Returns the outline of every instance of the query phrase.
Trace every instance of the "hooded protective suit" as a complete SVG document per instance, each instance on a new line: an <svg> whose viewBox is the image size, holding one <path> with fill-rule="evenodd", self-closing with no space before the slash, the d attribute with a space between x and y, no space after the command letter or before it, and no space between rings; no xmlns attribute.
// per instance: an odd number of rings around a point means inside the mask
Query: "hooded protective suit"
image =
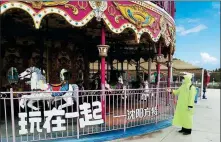
<svg viewBox="0 0 221 142"><path fill-rule="evenodd" d="M192 75L185 75L184 77L184 81L182 85L176 90L173 90L173 94L176 95L178 95L178 99L176 108L175 115L174 113L173 125L181 127L188 129L192 129L193 114L194 108L194 101L196 93L196 88L193 86L191 86L191 81Z"/></svg>

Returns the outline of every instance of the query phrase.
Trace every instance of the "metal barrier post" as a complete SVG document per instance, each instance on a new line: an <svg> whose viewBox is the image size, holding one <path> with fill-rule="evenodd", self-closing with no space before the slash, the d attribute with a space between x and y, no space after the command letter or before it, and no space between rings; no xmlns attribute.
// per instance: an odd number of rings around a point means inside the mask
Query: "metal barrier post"
<svg viewBox="0 0 221 142"><path fill-rule="evenodd" d="M126 97L127 89L124 89L124 116L125 114L124 119L124 132L126 132L127 119L126 108L126 100L127 98Z"/></svg>
<svg viewBox="0 0 221 142"><path fill-rule="evenodd" d="M76 99L77 98L76 102L77 104L76 103L77 107L77 111L79 115L80 112L79 111L79 90L78 89L74 91L76 91L76 97L77 95ZM80 134L79 129L79 116L77 118L77 139L79 139L79 132Z"/></svg>
<svg viewBox="0 0 221 142"><path fill-rule="evenodd" d="M159 87L160 86L158 82L157 86L156 93L156 106L154 106L158 109L160 109L159 104L158 106L159 100L159 90L160 92ZM158 115L157 113L155 123L159 122L158 121ZM159 113L159 110L158 111Z"/></svg>
<svg viewBox="0 0 221 142"><path fill-rule="evenodd" d="M12 136L13 140L12 138L13 142L16 142L15 137L15 126L14 113L14 107L13 94L13 90L14 89L10 88L10 96L11 110L11 114L12 128Z"/></svg>

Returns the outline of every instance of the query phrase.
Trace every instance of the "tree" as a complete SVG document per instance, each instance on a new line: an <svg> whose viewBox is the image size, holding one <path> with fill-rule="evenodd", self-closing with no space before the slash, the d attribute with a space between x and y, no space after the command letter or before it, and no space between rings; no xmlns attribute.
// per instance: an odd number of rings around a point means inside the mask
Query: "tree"
<svg viewBox="0 0 221 142"><path fill-rule="evenodd" d="M220 78L221 76L220 77L221 72L220 74L221 68L218 69L216 69L210 73L210 82L212 82L214 78L215 83L216 82L220 82L221 80Z"/></svg>

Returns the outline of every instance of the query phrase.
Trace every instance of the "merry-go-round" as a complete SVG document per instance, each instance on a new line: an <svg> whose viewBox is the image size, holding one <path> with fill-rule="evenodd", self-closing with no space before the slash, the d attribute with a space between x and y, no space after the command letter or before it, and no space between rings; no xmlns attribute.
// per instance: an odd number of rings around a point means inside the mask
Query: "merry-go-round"
<svg viewBox="0 0 221 142"><path fill-rule="evenodd" d="M81 139L86 135L118 130L122 130L122 133L133 127L138 127L142 125L157 124L164 121L169 120L173 117L174 107L174 97L165 91L165 87L171 87L171 76L172 56L175 51L175 25L174 21L175 5L173 1L32 1L1 1L0 6L1 21L0 72L0 141L35 141L65 138ZM160 73L160 64L166 62L168 66L168 72L166 76L166 81L162 81ZM140 67L141 61L148 63L148 72L141 72L142 68ZM135 64L136 68L135 72L131 73L128 67L131 64ZM156 68L151 70L151 62L156 62ZM152 75L154 70L157 72L156 76Z"/></svg>

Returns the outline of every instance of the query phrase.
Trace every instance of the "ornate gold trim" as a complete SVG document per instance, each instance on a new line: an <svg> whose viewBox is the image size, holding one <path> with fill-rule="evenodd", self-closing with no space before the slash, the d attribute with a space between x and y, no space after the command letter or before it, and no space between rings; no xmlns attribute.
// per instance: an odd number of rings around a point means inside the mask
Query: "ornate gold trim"
<svg viewBox="0 0 221 142"><path fill-rule="evenodd" d="M155 17L154 17L149 13L148 13L146 8L141 6L137 4L128 5L126 4L120 4L117 2L115 2L113 1L114 4L123 16L132 23L136 25L139 29L143 27L150 26L154 23L155 19Z"/></svg>
<svg viewBox="0 0 221 142"><path fill-rule="evenodd" d="M76 6L69 4L65 4L65 6L64 4L65 8L71 8L72 9L72 13L75 15L77 15L79 12Z"/></svg>
<svg viewBox="0 0 221 142"><path fill-rule="evenodd" d="M78 5L81 10L86 10L86 9L88 6L88 2L87 1L82 1L78 1ZM85 2L85 6L84 3L84 2ZM79 3L81 2L81 4Z"/></svg>
<svg viewBox="0 0 221 142"><path fill-rule="evenodd" d="M125 18L121 15L116 15L115 18L115 22L118 23L119 23L119 19L123 19L122 20Z"/></svg>
<svg viewBox="0 0 221 142"><path fill-rule="evenodd" d="M116 12L116 10L114 6L112 5L110 6L108 6L108 12L110 15L114 17Z"/></svg>
<svg viewBox="0 0 221 142"><path fill-rule="evenodd" d="M171 15L168 14L165 10L153 3L149 1L144 2L140 1L130 1L133 3L138 4L151 10L160 15L165 16L165 18L169 21L174 25L174 22L175 24L173 17L172 19Z"/></svg>
<svg viewBox="0 0 221 142"><path fill-rule="evenodd" d="M41 6L51 6L64 5L68 3L70 1L45 1L47 2L41 1L35 1L31 2L29 1L25 1L23 2L30 3L31 3L33 8L40 9L43 7Z"/></svg>

